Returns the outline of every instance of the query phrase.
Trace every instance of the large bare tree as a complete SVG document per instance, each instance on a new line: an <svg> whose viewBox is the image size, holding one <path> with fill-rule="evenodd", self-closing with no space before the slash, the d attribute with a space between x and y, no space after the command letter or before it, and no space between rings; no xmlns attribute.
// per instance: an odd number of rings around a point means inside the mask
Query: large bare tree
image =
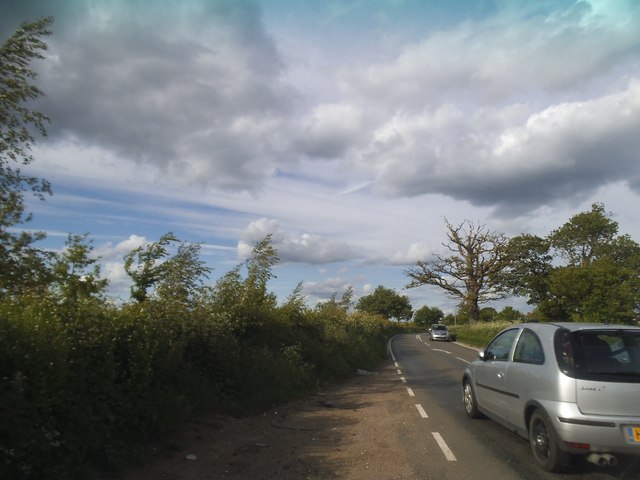
<svg viewBox="0 0 640 480"><path fill-rule="evenodd" d="M442 245L453 254L449 256L434 255L434 259L427 261L419 261L405 272L412 279L407 288L412 288L424 285L431 285L441 288L452 298L459 299L466 309L471 323L476 323L479 319L479 304L504 297L506 293L500 277L506 266L506 246L509 240L503 235L492 232L482 225L466 221L454 226L445 219L448 241Z"/></svg>

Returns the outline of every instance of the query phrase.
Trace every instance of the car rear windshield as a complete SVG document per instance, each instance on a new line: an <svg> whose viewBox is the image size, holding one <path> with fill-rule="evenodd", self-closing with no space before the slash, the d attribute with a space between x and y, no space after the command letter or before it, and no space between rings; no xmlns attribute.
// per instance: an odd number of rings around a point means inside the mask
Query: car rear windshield
<svg viewBox="0 0 640 480"><path fill-rule="evenodd" d="M434 327L433 325L433 330L447 330L447 327L443 325L435 325Z"/></svg>
<svg viewBox="0 0 640 480"><path fill-rule="evenodd" d="M565 329L559 329L555 337L555 352L559 367L566 375L576 378L587 380L629 382L640 383L640 331L621 329L586 330L571 332Z"/></svg>

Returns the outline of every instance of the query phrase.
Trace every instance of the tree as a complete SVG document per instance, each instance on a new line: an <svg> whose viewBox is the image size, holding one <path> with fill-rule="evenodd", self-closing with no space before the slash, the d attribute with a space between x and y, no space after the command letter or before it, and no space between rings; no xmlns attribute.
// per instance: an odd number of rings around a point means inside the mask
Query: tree
<svg viewBox="0 0 640 480"><path fill-rule="evenodd" d="M470 323L477 323L479 319L479 304L504 297L507 292L501 275L507 266L505 254L508 241L504 235L491 232L485 226L475 225L468 221L455 226L446 220L448 242L442 245L454 254L447 257L436 255L434 260L417 262L416 266L410 268L406 273L412 280L407 287L412 288L426 285L436 286L445 291L451 297L459 300L468 313Z"/></svg>
<svg viewBox="0 0 640 480"><path fill-rule="evenodd" d="M132 298L139 302L144 302L149 296L149 290L154 288L157 298L167 300L177 300L183 303L191 301L202 284L202 279L207 277L211 270L199 257L200 245L196 244L180 242L173 233L169 232L161 237L158 242L153 242L145 246L138 247L124 256L124 266L125 270L132 280L131 293ZM176 253L171 255L171 248L176 248Z"/></svg>
<svg viewBox="0 0 640 480"><path fill-rule="evenodd" d="M551 244L547 239L532 235L525 234L513 238L508 242L507 252L509 267L505 270L503 277L507 287L515 296L529 296L530 304L538 304L548 299L548 277L552 269L553 256L551 252Z"/></svg>
<svg viewBox="0 0 640 480"><path fill-rule="evenodd" d="M497 314L496 319L499 321L506 321L511 322L522 321L525 319L525 315L521 312L517 310L510 306L506 306Z"/></svg>
<svg viewBox="0 0 640 480"><path fill-rule="evenodd" d="M91 256L93 251L92 242L87 238L88 234L82 235L69 235L64 250L55 261L52 287L61 303L72 310L80 301L96 298L101 300L109 281L101 278L100 267L97 263L97 259Z"/></svg>
<svg viewBox="0 0 640 480"><path fill-rule="evenodd" d="M401 296L393 289L389 289L379 285L372 294L360 298L356 306L357 310L381 315L388 319L394 318L401 321L407 321L411 319L413 313L411 305L407 296Z"/></svg>
<svg viewBox="0 0 640 480"><path fill-rule="evenodd" d="M416 325L422 327L426 328L434 324L441 323L444 318L444 312L437 307L429 307L425 305L416 311L413 320Z"/></svg>
<svg viewBox="0 0 640 480"><path fill-rule="evenodd" d="M334 292L327 301L321 302L316 305L316 311L326 313L331 311L340 313L338 316L343 316L349 313L353 306L353 301L354 293L353 288L350 284L342 294L339 301L337 298L337 292Z"/></svg>
<svg viewBox="0 0 640 480"><path fill-rule="evenodd" d="M43 232L32 233L28 232L12 233L9 228L30 220L32 216L25 213L24 193L30 191L41 200L51 193L50 183L45 180L25 174L19 166L32 163L31 147L35 141L34 131L46 136L45 124L48 120L45 115L29 108L30 102L43 94L33 83L37 75L29 66L32 60L43 58L42 52L48 48L42 37L50 34L47 28L52 22L52 18L45 18L32 23L24 23L0 47L0 293L11 294L25 290L43 290L50 279L50 273L46 268L51 256L34 248L31 244L45 237Z"/></svg>
<svg viewBox="0 0 640 480"><path fill-rule="evenodd" d="M537 305L537 312L543 319L559 321L630 322L640 313L640 246L626 235L617 236L618 225L605 210L602 204L594 203L590 211L577 213L561 227L553 231L545 238L523 235L512 239L509 245L510 268L506 277L512 293L529 297L529 303Z"/></svg>
<svg viewBox="0 0 640 480"><path fill-rule="evenodd" d="M178 245L176 253L170 258L157 267L162 269L162 270L157 282L156 293L159 299L166 300L176 301L184 305L191 305L197 297L203 286L203 280L208 277L211 270L200 258L200 244L196 243L187 243L183 242Z"/></svg>
<svg viewBox="0 0 640 480"><path fill-rule="evenodd" d="M273 266L279 262L279 258L276 250L272 242L272 235L268 234L265 238L256 244L253 249L250 257L245 263L247 271L247 278L245 282L245 299L250 295L253 301L261 302L268 299L269 304L273 304L274 298L267 294L267 282L276 275L273 274Z"/></svg>
<svg viewBox="0 0 640 480"><path fill-rule="evenodd" d="M564 225L550 233L548 238L550 245L558 252L559 256L567 261L569 266L587 266L595 259L608 252L604 251L609 248L618 230L618 223L610 219L610 214L605 213L604 204L594 203L590 212L582 212L575 215Z"/></svg>
<svg viewBox="0 0 640 480"><path fill-rule="evenodd" d="M160 280L163 274L163 267L162 262L169 254L169 245L178 241L174 234L170 232L161 237L158 242L153 242L143 247L138 247L124 256L124 269L133 281L131 288L131 294L132 298L139 302L145 301L148 296L148 290L157 284Z"/></svg>
<svg viewBox="0 0 640 480"><path fill-rule="evenodd" d="M480 310L480 320L483 322L491 322L495 321L496 317L497 317L498 313L496 309L492 307L485 307L481 309Z"/></svg>
<svg viewBox="0 0 640 480"><path fill-rule="evenodd" d="M239 337L250 338L262 334L262 327L270 322L277 309L277 296L267 291L267 282L275 276L272 270L279 260L277 251L272 244L272 236L268 235L255 245L249 258L221 277L212 290L210 298L210 308L217 321ZM242 270L246 269L246 279L242 275Z"/></svg>

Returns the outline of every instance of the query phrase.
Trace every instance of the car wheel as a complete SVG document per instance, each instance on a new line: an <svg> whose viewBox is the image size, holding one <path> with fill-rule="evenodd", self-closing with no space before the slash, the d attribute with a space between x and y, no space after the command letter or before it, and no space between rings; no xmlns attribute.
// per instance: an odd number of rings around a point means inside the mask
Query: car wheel
<svg viewBox="0 0 640 480"><path fill-rule="evenodd" d="M551 423L544 411L536 410L531 417L529 425L529 435L531 448L534 458L539 465L547 471L554 472L560 472L566 469L569 463L569 454L561 449L559 443L557 435Z"/></svg>
<svg viewBox="0 0 640 480"><path fill-rule="evenodd" d="M477 404L476 397L473 388L468 380L465 380L463 384L463 401L466 414L470 418L479 418L481 415L478 409Z"/></svg>

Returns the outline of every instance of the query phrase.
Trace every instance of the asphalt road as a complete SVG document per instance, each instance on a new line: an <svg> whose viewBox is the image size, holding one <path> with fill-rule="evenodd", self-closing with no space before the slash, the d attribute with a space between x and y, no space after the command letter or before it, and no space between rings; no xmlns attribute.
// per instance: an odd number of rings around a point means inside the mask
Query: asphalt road
<svg viewBox="0 0 640 480"><path fill-rule="evenodd" d="M408 426L405 448L413 452L416 472L423 472L429 480L448 479L565 479L570 480L583 479L596 480L626 479L640 479L640 459L622 459L617 468L599 467L583 461L576 461L570 471L561 475L545 472L535 464L527 441L489 419L472 420L466 416L462 403L461 379L465 366L477 356L477 350L454 343L429 341L427 333L398 335L391 340L390 348L399 379L399 384L415 407L415 424Z"/></svg>

